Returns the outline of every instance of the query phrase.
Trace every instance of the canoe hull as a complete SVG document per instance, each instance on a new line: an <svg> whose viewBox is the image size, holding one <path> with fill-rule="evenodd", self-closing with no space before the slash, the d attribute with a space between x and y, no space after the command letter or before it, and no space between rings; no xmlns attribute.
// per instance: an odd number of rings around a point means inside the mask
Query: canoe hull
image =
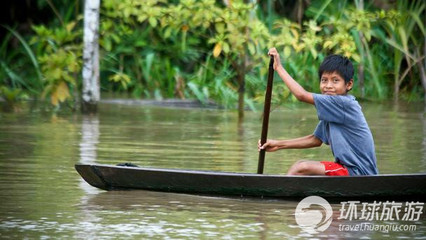
<svg viewBox="0 0 426 240"><path fill-rule="evenodd" d="M350 198L354 199L365 198L384 198L393 199L397 198L426 199L426 174L395 174L372 176L336 177L322 176L292 176L234 173L164 169L132 167L126 167L96 164L76 164L75 168L85 181L95 187L106 190L139 189L155 191L212 195L284 198L299 198L312 195L333 198Z"/></svg>

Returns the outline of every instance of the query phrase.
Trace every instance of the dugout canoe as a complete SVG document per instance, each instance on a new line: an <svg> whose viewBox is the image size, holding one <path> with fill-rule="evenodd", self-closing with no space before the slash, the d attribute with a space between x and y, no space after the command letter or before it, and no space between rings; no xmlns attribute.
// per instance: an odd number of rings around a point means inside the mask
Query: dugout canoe
<svg viewBox="0 0 426 240"><path fill-rule="evenodd" d="M223 172L152 168L130 166L121 166L98 164L76 164L75 168L84 180L92 186L105 190L134 190L138 189L165 192L184 193L206 195L234 196L276 198L300 198L313 195L331 198L363 199L367 198L376 199L426 199L426 173L410 174L387 174L372 176L334 176L295 176Z"/></svg>

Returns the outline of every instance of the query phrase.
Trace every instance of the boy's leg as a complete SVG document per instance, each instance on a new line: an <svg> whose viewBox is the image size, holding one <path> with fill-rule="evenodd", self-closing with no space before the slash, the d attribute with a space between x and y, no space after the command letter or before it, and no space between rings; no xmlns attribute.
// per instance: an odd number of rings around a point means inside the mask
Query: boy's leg
<svg viewBox="0 0 426 240"><path fill-rule="evenodd" d="M315 161L299 160L299 161L292 165L289 169L287 173L289 175L325 175L325 167L321 162Z"/></svg>

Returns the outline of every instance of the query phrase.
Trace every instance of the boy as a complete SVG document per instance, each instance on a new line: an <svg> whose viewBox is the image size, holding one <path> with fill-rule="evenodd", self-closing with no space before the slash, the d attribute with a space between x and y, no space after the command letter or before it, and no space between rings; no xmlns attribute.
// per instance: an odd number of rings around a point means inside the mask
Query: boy
<svg viewBox="0 0 426 240"><path fill-rule="evenodd" d="M338 55L331 55L326 57L320 66L319 70L320 86L321 94L316 94L308 92L293 79L287 72L281 64L279 55L276 49L272 47L268 54L274 57L274 69L278 74L296 98L300 101L315 105L317 112L319 122L313 134L299 138L287 140L269 140L258 148L271 152L281 149L298 148L308 148L317 147L324 143L330 146L335 159L335 162L328 162L308 161L302 160L297 162L289 169L287 174L292 175L327 175L331 176L366 175L373 175L378 174L373 138L360 106L353 96L346 94L353 88L353 78L354 70L351 62L345 57Z"/></svg>

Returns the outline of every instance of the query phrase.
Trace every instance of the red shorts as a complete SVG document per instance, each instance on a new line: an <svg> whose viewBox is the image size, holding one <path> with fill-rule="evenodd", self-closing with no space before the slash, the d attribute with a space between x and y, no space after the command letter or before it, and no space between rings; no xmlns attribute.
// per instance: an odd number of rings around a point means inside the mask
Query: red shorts
<svg viewBox="0 0 426 240"><path fill-rule="evenodd" d="M325 167L325 175L330 176L350 176L346 167L340 164L335 162L321 161L321 162Z"/></svg>

